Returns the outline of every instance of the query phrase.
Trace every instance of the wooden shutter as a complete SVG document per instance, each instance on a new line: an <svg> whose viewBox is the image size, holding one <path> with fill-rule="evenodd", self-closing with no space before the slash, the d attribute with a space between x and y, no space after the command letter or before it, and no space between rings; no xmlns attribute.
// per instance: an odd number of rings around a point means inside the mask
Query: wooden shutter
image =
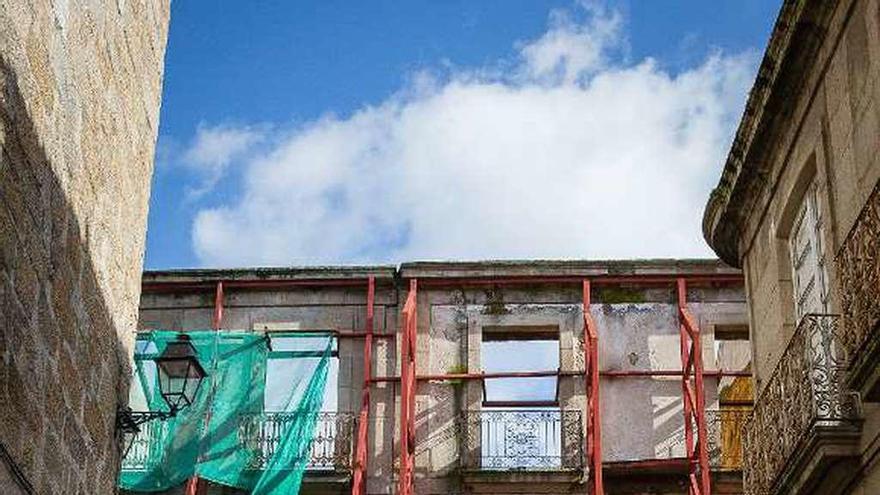
<svg viewBox="0 0 880 495"><path fill-rule="evenodd" d="M798 322L806 313L827 313L827 291L825 261L822 239L822 220L815 183L807 191L797 214L789 240L790 258L792 266L792 272L796 314Z"/></svg>

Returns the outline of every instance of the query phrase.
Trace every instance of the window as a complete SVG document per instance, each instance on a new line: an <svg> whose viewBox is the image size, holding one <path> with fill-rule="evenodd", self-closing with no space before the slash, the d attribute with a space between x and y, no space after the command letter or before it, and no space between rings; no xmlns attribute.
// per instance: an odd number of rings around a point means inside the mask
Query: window
<svg viewBox="0 0 880 495"><path fill-rule="evenodd" d="M328 364L327 379L324 393L322 411L336 411L338 398L338 369L339 365L337 345L337 339L323 335L313 336L273 336L271 340L272 349L267 363L264 408L267 412L287 410L289 400L298 398L306 388L308 380L319 363L328 343L328 338L332 339L330 360Z"/></svg>
<svg viewBox="0 0 880 495"><path fill-rule="evenodd" d="M483 470L559 469L565 461L563 443L564 422L574 420L570 415L563 415L558 406L558 376L541 377L518 377L485 379L483 407L478 420L480 436L480 465ZM553 371L559 370L559 330L557 326L499 326L483 327L482 368L486 373L501 372Z"/></svg>
<svg viewBox="0 0 880 495"><path fill-rule="evenodd" d="M826 313L828 308L827 273L822 233L823 225L820 205L815 182L807 188L801 204L796 214L789 239L789 252L792 269L792 278L796 317L798 323L807 313Z"/></svg>
<svg viewBox="0 0 880 495"><path fill-rule="evenodd" d="M316 420L307 470L331 470L337 467L339 456L345 446L336 442L336 438L350 438L351 423L341 422L342 416L338 415L338 340L327 333L308 333L298 334L289 333L273 336L266 371L266 384L264 400L267 421L258 427L257 437L272 450L281 439L278 427L290 418L284 412L291 412L306 390L329 344L330 356L327 366L327 375L321 410ZM343 428L347 435L340 435Z"/></svg>
<svg viewBox="0 0 880 495"><path fill-rule="evenodd" d="M482 368L486 372L555 371L559 369L559 354L558 327L483 327ZM547 406L556 404L557 376L544 377L498 378L485 380L484 399L484 406Z"/></svg>
<svg viewBox="0 0 880 495"><path fill-rule="evenodd" d="M752 409L754 393L752 377L743 376L727 376L720 378L718 385L719 411L707 411L707 415L713 435L717 435L718 460L722 468L738 470L742 468L743 440L741 431ZM714 328L715 337L716 369L723 371L749 371L751 367L751 351L748 326L743 324L716 324Z"/></svg>

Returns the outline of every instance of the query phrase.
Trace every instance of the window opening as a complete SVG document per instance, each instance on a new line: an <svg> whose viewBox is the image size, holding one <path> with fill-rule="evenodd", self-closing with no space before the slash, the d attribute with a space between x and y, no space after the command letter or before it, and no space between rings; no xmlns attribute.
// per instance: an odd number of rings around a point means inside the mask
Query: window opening
<svg viewBox="0 0 880 495"><path fill-rule="evenodd" d="M719 406L717 411L707 411L708 430L710 435L717 435L713 451L709 454L715 458L715 463L724 469L737 470L742 468L743 456L743 440L742 431L752 409L754 398L754 389L752 377L740 376L734 377L726 376L719 379ZM749 371L751 367L751 348L749 340L749 329L747 325L715 325L716 369L723 371Z"/></svg>
<svg viewBox="0 0 880 495"><path fill-rule="evenodd" d="M288 419L284 413L290 393L290 384L295 383L297 388L293 396L298 397L304 392L307 384L297 378L303 376L310 376L320 364L329 334L316 334L312 336L286 336L282 334L273 337L270 332L271 348L267 363L264 408L268 420L261 433L265 438L271 438L278 425L274 423L282 422ZM338 454L343 445L337 445L337 441L351 425L343 423L343 418L338 413L338 372L339 368L338 339L333 338L330 357L327 367L327 375L321 410L318 414L307 470L333 470L339 461Z"/></svg>
<svg viewBox="0 0 880 495"><path fill-rule="evenodd" d="M480 412L481 452L481 465L483 469L502 470L555 469L562 465L563 448L562 443L565 417L558 407L558 376L545 377L521 377L485 379L483 391L484 395L483 408ZM557 328L498 328L484 329L481 356L483 370L488 373L501 372L552 371L559 369L559 341Z"/></svg>
<svg viewBox="0 0 880 495"><path fill-rule="evenodd" d="M482 360L483 370L488 373L499 372L540 371L555 370L559 369L559 349L557 340L521 340L517 341L491 341L483 343ZM556 404L557 376L549 377L486 378L484 390L484 406L488 407L509 405L518 406L551 406Z"/></svg>

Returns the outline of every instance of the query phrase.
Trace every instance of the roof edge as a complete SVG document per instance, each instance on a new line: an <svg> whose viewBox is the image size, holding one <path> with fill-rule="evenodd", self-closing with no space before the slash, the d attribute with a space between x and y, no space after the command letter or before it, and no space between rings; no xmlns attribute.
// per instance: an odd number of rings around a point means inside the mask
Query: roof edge
<svg viewBox="0 0 880 495"><path fill-rule="evenodd" d="M710 274L740 274L739 270L728 266L718 259L618 259L596 260L495 260L473 261L417 261L400 264L400 278L458 278L481 277L520 277L543 276L555 277L578 276L637 275Z"/></svg>
<svg viewBox="0 0 880 495"><path fill-rule="evenodd" d="M350 265L330 266L323 266L263 267L228 268L219 269L203 268L172 269L166 270L146 270L143 274L143 283L190 282L234 281L269 280L320 280L363 279L373 275L377 280L394 279L398 269L393 265Z"/></svg>
<svg viewBox="0 0 880 495"><path fill-rule="evenodd" d="M378 281L394 282L400 279L417 278L443 278L448 279L478 277L572 277L650 275L664 276L675 275L738 275L740 271L715 258L689 259L658 258L654 259L617 259L595 260L560 259L441 261L416 261L403 263L398 267L391 265L287 267L255 267L220 269L195 268L191 269L149 270L144 272L142 281L144 285L167 284L202 284L220 282L304 281L319 282L323 280L330 281L362 280L372 275Z"/></svg>
<svg viewBox="0 0 880 495"><path fill-rule="evenodd" d="M782 94L789 88L785 85L806 83L803 74L794 74L782 69L801 60L810 65L815 62L815 55L822 46L827 25L839 2L823 0L785 0L780 10L746 105L717 186L711 192L704 211L702 226L704 238L719 257L732 266L741 267L739 247L744 222L752 210L733 206L751 198L763 184L763 174L756 169L759 156L765 150L756 150L755 141L767 134L779 131L772 124L773 119L778 118L784 106L796 105L800 98ZM802 44L803 40L812 40L812 43ZM772 101L773 108L766 112ZM794 37L798 43L791 43Z"/></svg>

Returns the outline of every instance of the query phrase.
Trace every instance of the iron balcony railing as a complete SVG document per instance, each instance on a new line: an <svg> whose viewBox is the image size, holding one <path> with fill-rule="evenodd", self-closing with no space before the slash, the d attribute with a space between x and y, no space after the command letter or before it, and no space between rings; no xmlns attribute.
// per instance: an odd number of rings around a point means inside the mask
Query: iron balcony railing
<svg viewBox="0 0 880 495"><path fill-rule="evenodd" d="M157 454L157 450L161 447L157 440L163 431L163 422L159 420L155 420L146 423L140 426L140 432L134 435L132 439L126 438L126 445L130 440L130 446L122 460L121 467L122 471L144 471L150 468L150 459L154 459Z"/></svg>
<svg viewBox="0 0 880 495"><path fill-rule="evenodd" d="M870 359L870 354L866 348L880 347L880 277L880 182L878 182L837 254L835 261L839 281L843 323L847 331L841 335L841 341L856 368L866 364L872 368L875 363L862 363L866 359Z"/></svg>
<svg viewBox="0 0 880 495"><path fill-rule="evenodd" d="M856 403L844 384L846 369L845 352L838 333L839 316L833 315L821 315L812 314L804 316L755 404L754 411L744 430L744 485L746 495L763 495L774 493L774 486L787 464L812 433L815 427L849 429L856 420Z"/></svg>
<svg viewBox="0 0 880 495"><path fill-rule="evenodd" d="M342 471L350 469L351 463L353 433L355 429L355 417L353 413L331 412L319 412L318 414L307 470L331 470ZM254 453L249 468L255 470L261 470L265 468L278 446L283 434L291 423L298 419L296 413L265 413L257 415L243 416L239 435L243 447Z"/></svg>
<svg viewBox="0 0 880 495"><path fill-rule="evenodd" d="M503 471L527 470L546 471L578 470L583 468L583 438L581 411L541 410L484 410L463 412L461 421L460 456L461 468L468 470Z"/></svg>
<svg viewBox="0 0 880 495"><path fill-rule="evenodd" d="M743 428L752 411L750 407L735 406L737 407L724 407L718 410L706 410L705 414L707 429L707 441L710 467L714 470L727 471L738 471L742 469L743 461Z"/></svg>
<svg viewBox="0 0 880 495"><path fill-rule="evenodd" d="M352 413L342 412L319 412L317 418L314 436L310 449L310 458L307 466L307 470L327 470L344 471L350 468L355 417ZM296 413L264 413L242 416L239 428L239 440L242 448L253 453L248 469L259 470L264 469L276 449L287 426L296 419ZM122 469L128 471L142 471L149 468L147 464L154 449L158 448L157 440L162 431L162 422L154 421L144 425L141 432L135 437L129 450L122 463Z"/></svg>

